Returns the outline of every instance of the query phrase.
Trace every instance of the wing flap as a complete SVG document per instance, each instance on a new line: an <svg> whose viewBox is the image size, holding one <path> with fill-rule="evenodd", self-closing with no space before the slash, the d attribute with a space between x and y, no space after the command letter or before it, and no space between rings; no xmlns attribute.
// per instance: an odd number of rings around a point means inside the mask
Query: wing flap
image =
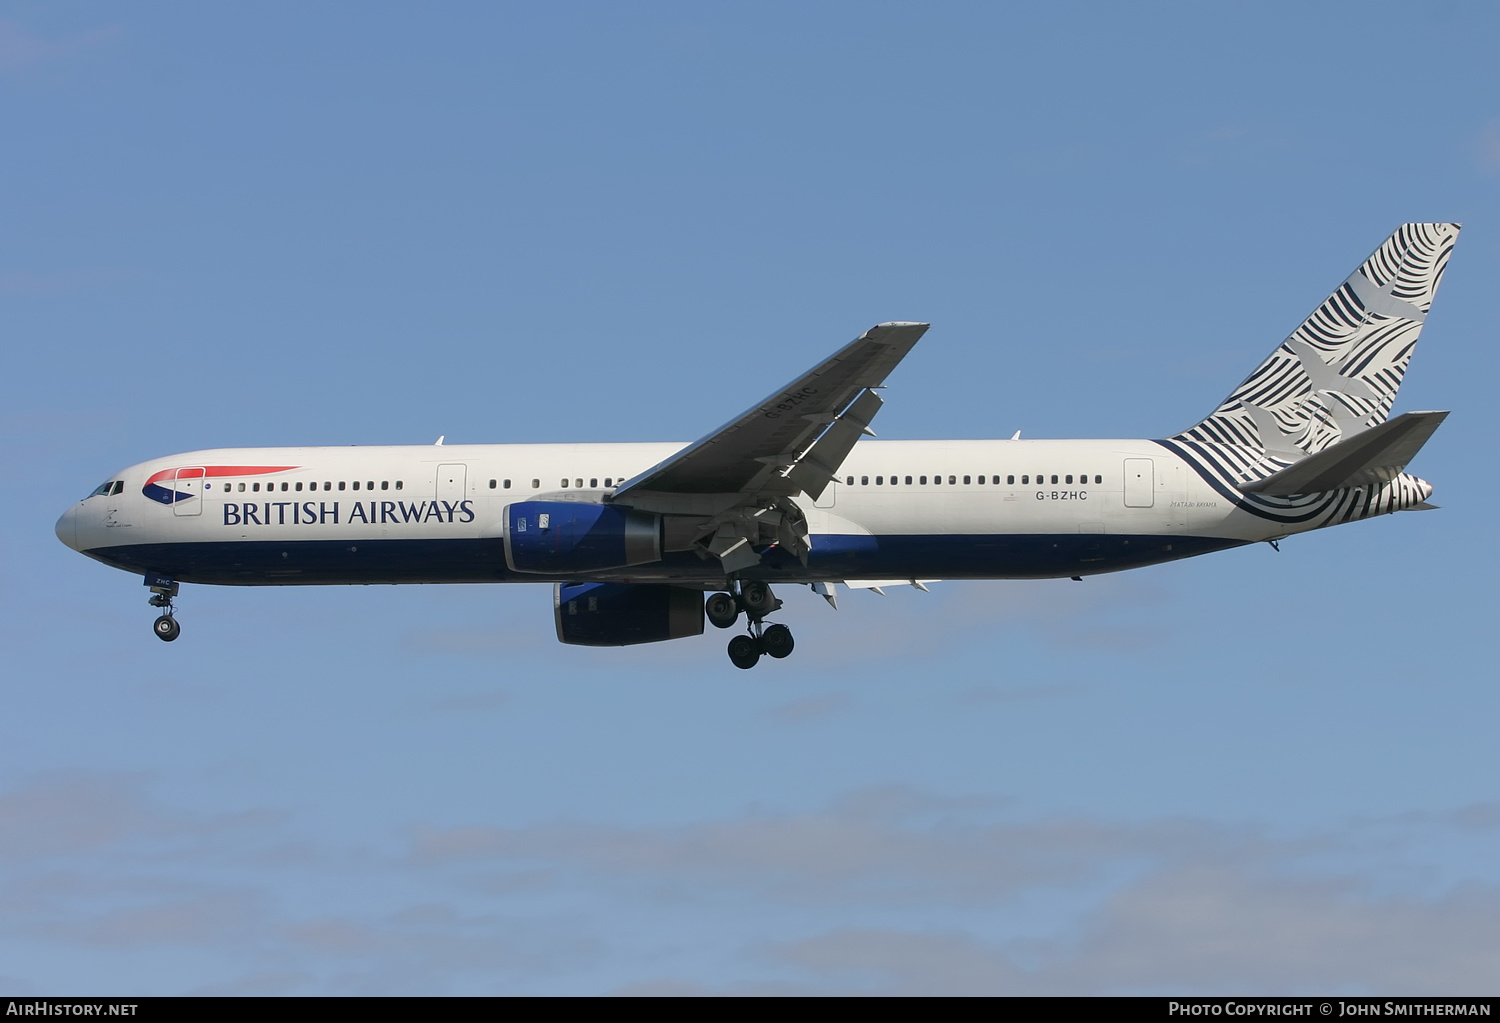
<svg viewBox="0 0 1500 1023"><path fill-rule="evenodd" d="M1265 478L1243 484L1239 488L1242 492L1281 496L1315 493L1385 483L1399 475L1449 414L1445 410L1406 413L1354 436L1343 439Z"/></svg>
<svg viewBox="0 0 1500 1023"><path fill-rule="evenodd" d="M793 486L817 500L837 473L843 462L861 436L869 431L869 424L884 403L876 391L866 388L828 427L800 457L788 469L786 476Z"/></svg>

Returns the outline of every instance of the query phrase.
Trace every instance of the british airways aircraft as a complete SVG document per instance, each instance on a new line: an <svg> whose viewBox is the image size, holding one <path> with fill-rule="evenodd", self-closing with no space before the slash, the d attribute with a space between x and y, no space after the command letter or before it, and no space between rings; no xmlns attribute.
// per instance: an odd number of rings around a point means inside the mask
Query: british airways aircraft
<svg viewBox="0 0 1500 1023"><path fill-rule="evenodd" d="M1401 226L1207 418L1183 432L1157 440L868 441L886 378L928 329L926 323L883 322L727 424L690 444L623 443L266 448L202 450L155 459L119 471L60 517L55 530L64 544L105 564L144 576L162 641L179 637L173 602L181 584L276 585L473 582L551 582L557 637L565 644L615 646L682 638L746 622L728 644L729 658L742 669L792 652L792 632L766 620L782 606L773 585L810 585L836 607L837 585L866 589L952 579L1074 578L1165 562L1398 511L1429 508L1430 484L1403 471L1448 413L1436 410L1389 414L1460 228L1456 223L1414 223Z"/></svg>

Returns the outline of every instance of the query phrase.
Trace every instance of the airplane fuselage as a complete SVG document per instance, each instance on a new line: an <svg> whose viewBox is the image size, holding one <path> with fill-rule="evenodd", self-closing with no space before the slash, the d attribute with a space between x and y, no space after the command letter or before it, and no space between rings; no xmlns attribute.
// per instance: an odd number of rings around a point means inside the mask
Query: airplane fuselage
<svg viewBox="0 0 1500 1023"><path fill-rule="evenodd" d="M65 543L108 565L185 582L240 585L594 581L667 582L713 588L726 584L722 568L685 544L673 546L674 518L663 519L662 558L649 564L579 573L524 573L507 564L505 507L522 501L608 502L617 484L672 456L682 444L603 443L583 444L206 449L133 465L65 514L57 529ZM1085 576L1168 561L1329 525L1326 516L1266 516L1164 443L1147 440L1015 440L867 441L857 444L819 500L800 496L812 542L807 564L773 547L742 577L795 583L868 579L993 579ZM1403 476L1409 498L1375 510L1399 510L1426 498L1425 483Z"/></svg>

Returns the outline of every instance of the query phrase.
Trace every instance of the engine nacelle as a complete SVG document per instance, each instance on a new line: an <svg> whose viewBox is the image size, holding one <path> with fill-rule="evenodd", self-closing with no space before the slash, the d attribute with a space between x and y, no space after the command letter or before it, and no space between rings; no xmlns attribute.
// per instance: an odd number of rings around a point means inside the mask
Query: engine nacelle
<svg viewBox="0 0 1500 1023"><path fill-rule="evenodd" d="M558 640L564 644L592 646L622 646L698 636L704 632L704 598L701 590L664 584L558 583L554 591L555 617Z"/></svg>
<svg viewBox="0 0 1500 1023"><path fill-rule="evenodd" d="M612 569L660 561L662 556L660 516L612 505L537 501L512 504L506 507L504 545L508 565L513 571L547 574L563 574Z"/></svg>

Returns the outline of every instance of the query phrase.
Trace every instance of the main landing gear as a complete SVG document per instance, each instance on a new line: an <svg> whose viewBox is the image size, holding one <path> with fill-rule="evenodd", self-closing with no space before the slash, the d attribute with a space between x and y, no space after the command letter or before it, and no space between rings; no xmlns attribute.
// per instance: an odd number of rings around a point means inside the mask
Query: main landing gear
<svg viewBox="0 0 1500 1023"><path fill-rule="evenodd" d="M743 610L748 624L748 634L735 636L728 644L728 654L731 661L738 669L754 668L763 653L777 659L788 657L795 645L791 631L784 624L764 624L764 618L783 606L767 584L758 581L740 582L734 583L734 592L717 592L708 597L705 604L705 613L710 623L719 628L731 628Z"/></svg>
<svg viewBox="0 0 1500 1023"><path fill-rule="evenodd" d="M157 618L153 625L153 631L158 638L167 642L174 641L180 634L180 626L174 616L175 608L172 600L178 594L178 585L175 581L157 576L148 576L146 582L153 594L148 601L151 606L163 609L164 613Z"/></svg>

